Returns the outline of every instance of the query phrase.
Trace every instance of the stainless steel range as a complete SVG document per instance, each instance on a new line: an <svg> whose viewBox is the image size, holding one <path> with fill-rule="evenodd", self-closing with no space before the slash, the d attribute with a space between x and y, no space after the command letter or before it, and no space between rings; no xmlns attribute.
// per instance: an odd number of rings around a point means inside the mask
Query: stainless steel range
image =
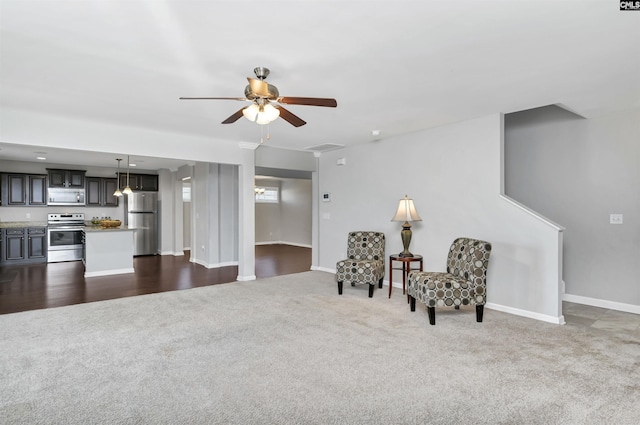
<svg viewBox="0 0 640 425"><path fill-rule="evenodd" d="M48 215L48 262L78 261L83 259L83 231L85 224L85 213L53 213Z"/></svg>

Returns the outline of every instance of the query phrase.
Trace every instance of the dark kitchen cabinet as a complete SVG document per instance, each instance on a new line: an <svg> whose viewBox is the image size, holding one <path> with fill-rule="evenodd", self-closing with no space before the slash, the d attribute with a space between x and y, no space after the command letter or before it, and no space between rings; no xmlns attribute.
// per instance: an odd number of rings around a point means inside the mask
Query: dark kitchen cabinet
<svg viewBox="0 0 640 425"><path fill-rule="evenodd" d="M159 191L158 175L150 174L129 174L129 185L132 190L137 191ZM125 188L127 184L127 177L126 173L121 173L119 183L120 181L120 188L121 190Z"/></svg>
<svg viewBox="0 0 640 425"><path fill-rule="evenodd" d="M101 206L102 194L102 182L101 178L86 177L86 206Z"/></svg>
<svg viewBox="0 0 640 425"><path fill-rule="evenodd" d="M5 206L47 206L47 175L38 175L14 173L5 173L0 176L1 195L2 194L1 204Z"/></svg>
<svg viewBox="0 0 640 425"><path fill-rule="evenodd" d="M46 228L42 227L36 228L28 228L26 232L28 236L26 258L29 260L40 260L46 263L47 251L47 235Z"/></svg>
<svg viewBox="0 0 640 425"><path fill-rule="evenodd" d="M1 261L3 265L9 265L27 263L39 263L47 261L47 233L45 227L32 227L30 228L11 228L3 229L2 236L2 257Z"/></svg>
<svg viewBox="0 0 640 425"><path fill-rule="evenodd" d="M27 177L28 181L28 197L29 205L34 206L43 206L47 205L47 175L30 175Z"/></svg>
<svg viewBox="0 0 640 425"><path fill-rule="evenodd" d="M103 189L103 202L104 206L110 206L117 207L119 204L119 197L113 196L113 194L117 189L117 178L104 178L102 187Z"/></svg>
<svg viewBox="0 0 640 425"><path fill-rule="evenodd" d="M4 247L5 245L5 255L3 259L6 265L12 262L22 262L25 258L25 246L24 229L12 229L6 229L5 234Z"/></svg>
<svg viewBox="0 0 640 425"><path fill-rule="evenodd" d="M85 175L86 171L82 170L51 169L47 169L49 176L49 187L66 188L85 188Z"/></svg>
<svg viewBox="0 0 640 425"><path fill-rule="evenodd" d="M18 206L27 204L27 182L26 175L22 174L3 174L2 179L3 193L4 197L3 201L3 205L8 206Z"/></svg>
<svg viewBox="0 0 640 425"><path fill-rule="evenodd" d="M117 187L117 178L86 177L86 206L98 206L117 207L119 204L119 198L113 195Z"/></svg>

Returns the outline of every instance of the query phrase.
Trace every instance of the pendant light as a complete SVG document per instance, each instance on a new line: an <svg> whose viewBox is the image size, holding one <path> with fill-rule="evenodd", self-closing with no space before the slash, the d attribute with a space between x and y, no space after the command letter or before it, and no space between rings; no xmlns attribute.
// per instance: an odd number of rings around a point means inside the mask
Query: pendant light
<svg viewBox="0 0 640 425"><path fill-rule="evenodd" d="M129 195L133 193L132 190L129 185L129 163L130 165L129 154L127 157L127 182L126 186L123 191L124 194Z"/></svg>
<svg viewBox="0 0 640 425"><path fill-rule="evenodd" d="M120 190L120 171L119 173L121 158L117 158L118 165L117 178L117 188L116 190L113 194L113 196L120 197L124 196L123 195L123 194Z"/></svg>

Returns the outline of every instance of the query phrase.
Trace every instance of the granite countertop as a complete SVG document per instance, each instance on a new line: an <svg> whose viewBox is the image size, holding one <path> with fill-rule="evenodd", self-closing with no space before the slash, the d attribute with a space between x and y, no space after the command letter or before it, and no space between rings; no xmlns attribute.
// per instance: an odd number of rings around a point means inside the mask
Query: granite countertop
<svg viewBox="0 0 640 425"><path fill-rule="evenodd" d="M47 222L39 221L7 221L5 222L0 222L0 228L18 228L41 227L46 227L48 226ZM113 228L105 228L98 225L94 225L88 224L83 228L87 232L117 231L131 231L136 229L123 225Z"/></svg>
<svg viewBox="0 0 640 425"><path fill-rule="evenodd" d="M126 231L132 231L137 229L131 228L127 226L122 225L118 227L107 227L95 226L91 225L93 226L87 226L84 228L84 232L86 233L103 232Z"/></svg>
<svg viewBox="0 0 640 425"><path fill-rule="evenodd" d="M47 222L37 221L10 221L6 222L0 222L0 228L18 228L39 227L47 227Z"/></svg>

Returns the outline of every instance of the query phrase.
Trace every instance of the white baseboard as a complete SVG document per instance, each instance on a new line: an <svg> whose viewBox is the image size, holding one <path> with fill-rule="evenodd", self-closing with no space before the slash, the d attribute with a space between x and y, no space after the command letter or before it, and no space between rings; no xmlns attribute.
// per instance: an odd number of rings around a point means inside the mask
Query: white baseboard
<svg viewBox="0 0 640 425"><path fill-rule="evenodd" d="M565 323L564 316L555 317L538 313L506 306L492 303L485 304L486 308L507 313L515 315L529 318L550 323L562 325L566 324Z"/></svg>
<svg viewBox="0 0 640 425"><path fill-rule="evenodd" d="M124 274L133 273L135 272L134 268L126 268L124 269L118 269L103 271L90 272L86 272L84 273L84 277L94 277L111 275Z"/></svg>
<svg viewBox="0 0 640 425"><path fill-rule="evenodd" d="M564 325L565 323L564 316L555 317L533 312L500 305L491 303L486 303L487 308L533 319L551 323ZM336 273L335 269L326 268L324 267L312 266L310 270L317 271L321 271L334 274ZM402 282L397 282L393 281L393 288L402 288ZM383 285L388 287L389 281L387 280L383 280Z"/></svg>
<svg viewBox="0 0 640 425"><path fill-rule="evenodd" d="M166 255L179 256L183 256L184 254L184 252L167 251L163 251L158 254L162 256Z"/></svg>
<svg viewBox="0 0 640 425"><path fill-rule="evenodd" d="M208 263L203 262L203 261L191 258L190 261L203 266L209 269L214 268L218 268L230 266L238 266L238 262L236 261L217 263L210 264Z"/></svg>
<svg viewBox="0 0 640 425"><path fill-rule="evenodd" d="M310 270L315 271L319 271L326 272L334 274L336 273L336 270L334 269L327 268L323 267L315 266L312 265L310 269Z"/></svg>
<svg viewBox="0 0 640 425"><path fill-rule="evenodd" d="M312 246L307 244L302 244L293 242L279 241L264 241L262 242L255 242L255 245L271 245L280 244L294 246L306 248L312 248Z"/></svg>
<svg viewBox="0 0 640 425"><path fill-rule="evenodd" d="M581 296L569 294L563 294L563 301L593 306L603 308L631 313L640 314L640 306L636 305L604 300Z"/></svg>
<svg viewBox="0 0 640 425"><path fill-rule="evenodd" d="M242 276L238 275L236 280L239 281L249 281L256 280L256 276L255 275L247 276Z"/></svg>

